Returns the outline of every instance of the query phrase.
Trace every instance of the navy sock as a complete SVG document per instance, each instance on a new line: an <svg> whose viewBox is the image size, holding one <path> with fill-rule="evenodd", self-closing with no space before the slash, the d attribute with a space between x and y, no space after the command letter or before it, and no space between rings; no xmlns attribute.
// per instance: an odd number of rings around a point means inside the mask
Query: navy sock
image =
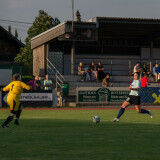
<svg viewBox="0 0 160 160"><path fill-rule="evenodd" d="M7 125L11 120L12 122L13 117L11 116L9 116L3 124L3 125Z"/></svg>
<svg viewBox="0 0 160 160"><path fill-rule="evenodd" d="M19 118L21 114L22 110L18 110L16 115L16 119L20 119Z"/></svg>
<svg viewBox="0 0 160 160"><path fill-rule="evenodd" d="M141 113L145 114L149 114L149 111L145 110L146 109L141 109Z"/></svg>
<svg viewBox="0 0 160 160"><path fill-rule="evenodd" d="M121 108L119 111L119 112L117 116L118 120L124 112L125 110L125 108Z"/></svg>

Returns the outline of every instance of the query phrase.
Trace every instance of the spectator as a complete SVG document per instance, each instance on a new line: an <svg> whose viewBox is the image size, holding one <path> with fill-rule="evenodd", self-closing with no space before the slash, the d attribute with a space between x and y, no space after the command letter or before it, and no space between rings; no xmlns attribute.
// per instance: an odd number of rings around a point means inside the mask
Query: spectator
<svg viewBox="0 0 160 160"><path fill-rule="evenodd" d="M149 71L148 72L148 68L146 64L144 63L142 67L142 76L143 78L145 73L146 73L148 77L148 81L150 81L151 75Z"/></svg>
<svg viewBox="0 0 160 160"><path fill-rule="evenodd" d="M160 80L160 69L158 65L158 64L157 62L153 68L153 76L154 74L157 82L159 78Z"/></svg>
<svg viewBox="0 0 160 160"><path fill-rule="evenodd" d="M98 78L100 80L102 80L105 76L103 64L102 66L100 61L99 61L97 66Z"/></svg>
<svg viewBox="0 0 160 160"><path fill-rule="evenodd" d="M85 77L85 72L84 71L83 64L84 63L80 62L78 68L78 75L82 76L81 77L81 81L84 81Z"/></svg>
<svg viewBox="0 0 160 160"><path fill-rule="evenodd" d="M141 80L141 87L147 87L148 83L147 73L144 73L143 79L142 77Z"/></svg>
<svg viewBox="0 0 160 160"><path fill-rule="evenodd" d="M110 77L109 73L107 73L105 78L103 79L102 84L103 87L113 87L113 83L110 83Z"/></svg>
<svg viewBox="0 0 160 160"><path fill-rule="evenodd" d="M89 67L88 69L87 64L84 65L85 78L86 81L90 80L89 71L88 73Z"/></svg>
<svg viewBox="0 0 160 160"><path fill-rule="evenodd" d="M35 79L35 90L41 90L41 82L39 76L36 76Z"/></svg>
<svg viewBox="0 0 160 160"><path fill-rule="evenodd" d="M91 80L96 80L97 78L97 73L96 68L94 62L91 62L90 65L89 69L90 71Z"/></svg>
<svg viewBox="0 0 160 160"><path fill-rule="evenodd" d="M27 84L30 85L32 90L36 89L35 88L35 77L33 75L32 78Z"/></svg>
<svg viewBox="0 0 160 160"><path fill-rule="evenodd" d="M44 90L52 90L53 85L52 80L49 79L49 75L47 75L45 76L44 85Z"/></svg>
<svg viewBox="0 0 160 160"><path fill-rule="evenodd" d="M142 70L140 67L140 63L138 62L136 62L136 65L134 67L134 73L138 73L139 76Z"/></svg>

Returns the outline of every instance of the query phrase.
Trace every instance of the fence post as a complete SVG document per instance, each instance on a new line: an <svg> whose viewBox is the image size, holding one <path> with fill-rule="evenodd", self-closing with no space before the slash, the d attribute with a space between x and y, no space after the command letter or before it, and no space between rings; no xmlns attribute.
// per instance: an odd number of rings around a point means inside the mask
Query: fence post
<svg viewBox="0 0 160 160"><path fill-rule="evenodd" d="M132 63L130 59L129 61L129 74L132 74L132 68L131 70L132 67Z"/></svg>
<svg viewBox="0 0 160 160"><path fill-rule="evenodd" d="M57 80L57 71L55 71L56 73L56 91L58 89L57 86L58 83L57 82L58 78Z"/></svg>
<svg viewBox="0 0 160 160"><path fill-rule="evenodd" d="M112 66L113 62L112 64L112 58L111 61L111 76L112 74Z"/></svg>

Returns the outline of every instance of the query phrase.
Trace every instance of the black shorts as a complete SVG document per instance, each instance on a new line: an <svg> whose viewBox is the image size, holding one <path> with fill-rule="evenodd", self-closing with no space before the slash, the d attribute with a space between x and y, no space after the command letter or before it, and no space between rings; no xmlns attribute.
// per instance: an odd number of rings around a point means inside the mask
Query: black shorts
<svg viewBox="0 0 160 160"><path fill-rule="evenodd" d="M125 100L131 104L138 105L140 105L140 96L135 96L129 95L127 99Z"/></svg>
<svg viewBox="0 0 160 160"><path fill-rule="evenodd" d="M13 110L11 110L9 111L13 114L17 114L18 111L16 111L15 112L14 107L13 105ZM21 107L21 103L20 102L18 110L20 110L22 106ZM15 102L15 104L16 104L16 103Z"/></svg>

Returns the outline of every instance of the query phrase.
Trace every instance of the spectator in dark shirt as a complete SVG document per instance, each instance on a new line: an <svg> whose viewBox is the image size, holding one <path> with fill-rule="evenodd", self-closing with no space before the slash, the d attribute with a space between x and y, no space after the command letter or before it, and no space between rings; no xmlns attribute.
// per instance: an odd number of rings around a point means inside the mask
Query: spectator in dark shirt
<svg viewBox="0 0 160 160"><path fill-rule="evenodd" d="M41 90L41 82L39 76L36 76L35 79L35 90Z"/></svg>
<svg viewBox="0 0 160 160"><path fill-rule="evenodd" d="M102 80L105 76L103 64L102 66L100 61L99 61L97 66L98 78L100 80Z"/></svg>
<svg viewBox="0 0 160 160"><path fill-rule="evenodd" d="M142 76L143 78L145 73L146 73L148 77L148 81L150 81L151 75L149 71L148 72L148 68L145 62L142 67Z"/></svg>
<svg viewBox="0 0 160 160"><path fill-rule="evenodd" d="M89 69L90 71L91 80L96 80L97 78L97 73L96 68L94 62L91 62L90 65Z"/></svg>

